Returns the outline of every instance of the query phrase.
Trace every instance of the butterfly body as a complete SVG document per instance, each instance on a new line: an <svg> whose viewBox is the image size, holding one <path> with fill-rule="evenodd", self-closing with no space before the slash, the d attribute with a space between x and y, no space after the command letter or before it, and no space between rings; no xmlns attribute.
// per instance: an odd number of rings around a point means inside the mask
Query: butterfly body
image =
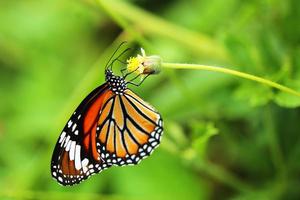
<svg viewBox="0 0 300 200"><path fill-rule="evenodd" d="M70 185L77 184L95 174L114 165L118 166L131 165L137 164L143 159L150 155L159 144L163 130L162 119L160 115L154 108L131 91L127 86L128 83L123 76L115 76L111 70L106 69L105 74L106 82L102 85L92 91L81 103L77 108L65 126L57 142L52 156L51 167L52 176L62 185Z"/></svg>
<svg viewBox="0 0 300 200"><path fill-rule="evenodd" d="M127 84L124 78L123 77L114 75L112 71L110 70L106 70L105 77L107 84L108 82L109 87L114 93L118 95L118 94L123 95L124 92L127 88Z"/></svg>

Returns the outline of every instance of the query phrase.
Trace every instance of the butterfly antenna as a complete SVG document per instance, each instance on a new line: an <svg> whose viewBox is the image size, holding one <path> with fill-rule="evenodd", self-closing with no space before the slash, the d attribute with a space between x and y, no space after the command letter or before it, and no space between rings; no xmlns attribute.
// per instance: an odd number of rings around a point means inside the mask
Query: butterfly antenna
<svg viewBox="0 0 300 200"><path fill-rule="evenodd" d="M112 70L113 65L115 61L118 61L124 64L127 64L122 61L118 59L128 51L132 49L130 48L128 48L126 49L121 53L114 59L112 60L111 64L106 67L110 67L111 71Z"/></svg>
<svg viewBox="0 0 300 200"><path fill-rule="evenodd" d="M107 69L109 65L110 62L116 53L121 47L122 46L126 43L128 42L126 41L124 41L120 44L119 45L115 51L113 53L109 59L105 67L105 69Z"/></svg>

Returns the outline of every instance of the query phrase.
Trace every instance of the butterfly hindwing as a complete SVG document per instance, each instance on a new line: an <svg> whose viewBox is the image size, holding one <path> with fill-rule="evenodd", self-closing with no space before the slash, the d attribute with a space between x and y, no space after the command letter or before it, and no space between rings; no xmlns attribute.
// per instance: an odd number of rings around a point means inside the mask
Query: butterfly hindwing
<svg viewBox="0 0 300 200"><path fill-rule="evenodd" d="M113 165L121 166L137 164L143 159L150 155L160 142L163 131L163 127L161 115L149 104L143 100L126 87L131 82L126 82L125 77L114 75L111 69L105 69L105 76L106 82L91 92L81 103L77 108L63 129L57 142L52 156L51 165L51 172L53 177L62 185L70 185L77 184L95 174Z"/></svg>
<svg viewBox="0 0 300 200"><path fill-rule="evenodd" d="M136 164L143 159L151 154L155 148L159 145L163 130L162 123L162 119L159 113L151 106L140 98L129 89L126 89L123 95L116 95L105 105L98 121L97 136L101 153L101 157L109 164L121 166L124 165L131 165Z"/></svg>
<svg viewBox="0 0 300 200"><path fill-rule="evenodd" d="M82 101L65 126L57 142L52 156L51 165L51 171L53 178L63 185L71 185L76 184L86 179L91 175L99 172L111 165L101 159L99 150L96 146L96 129L100 111L105 103L112 95L111 91L108 88L107 84L104 84L94 90Z"/></svg>

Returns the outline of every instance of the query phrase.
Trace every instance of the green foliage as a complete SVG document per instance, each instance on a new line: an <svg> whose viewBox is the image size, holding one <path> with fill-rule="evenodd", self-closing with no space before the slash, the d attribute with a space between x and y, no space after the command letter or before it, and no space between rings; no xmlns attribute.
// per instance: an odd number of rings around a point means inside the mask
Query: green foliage
<svg viewBox="0 0 300 200"><path fill-rule="evenodd" d="M206 147L210 138L215 135L218 134L218 130L216 128L213 123L205 122L199 122L195 121L191 123L192 130L191 132L193 137L192 138L192 146L200 157L204 157L206 152Z"/></svg>
<svg viewBox="0 0 300 200"><path fill-rule="evenodd" d="M61 187L51 178L49 165L53 148L61 130L73 110L92 89L103 83L103 68L112 52L121 41L127 40L144 47L148 55L159 54L165 62L195 63L228 67L272 80L300 92L300 44L300 2L296 0L248 1L237 0L221 1L216 0L170 1L142 1L90 0L74 1L44 0L39 1L0 1L0 151L0 199L158 199L299 199L300 173L300 139L299 112L300 98L247 80L218 73L202 71L163 69L160 75L150 76L142 86L132 89L161 112L165 123L165 130L161 145L152 155L137 166L120 168L114 167L74 187Z"/></svg>
<svg viewBox="0 0 300 200"><path fill-rule="evenodd" d="M300 98L298 98L296 97L283 92L279 92L274 99L277 104L283 107L292 107L290 108L299 107L300 105ZM299 90L300 88L300 81L298 80L294 80L296 81L291 81L287 82L287 85L292 85L295 89Z"/></svg>

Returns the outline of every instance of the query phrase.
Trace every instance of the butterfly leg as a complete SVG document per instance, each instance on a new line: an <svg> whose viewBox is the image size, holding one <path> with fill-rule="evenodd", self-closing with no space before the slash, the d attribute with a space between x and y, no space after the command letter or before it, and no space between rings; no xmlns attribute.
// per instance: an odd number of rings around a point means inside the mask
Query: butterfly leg
<svg viewBox="0 0 300 200"><path fill-rule="evenodd" d="M137 68L136 66L136 69L132 71L127 73L128 74L124 74L126 75L122 77L124 78L125 80L127 76L130 75L135 72L139 69L139 65ZM141 74L137 74L139 75L133 79L135 79ZM131 81L132 81L132 80L131 79Z"/></svg>
<svg viewBox="0 0 300 200"><path fill-rule="evenodd" d="M139 81L141 82L137 84L133 82L131 82L140 76L140 75L137 76L127 83L130 84L131 84L135 86L140 86L150 74L148 74L144 77L143 77L141 81Z"/></svg>
<svg viewBox="0 0 300 200"><path fill-rule="evenodd" d="M124 68L119 71L121 71L123 78L124 76L124 71L128 70L127 69L127 67Z"/></svg>

